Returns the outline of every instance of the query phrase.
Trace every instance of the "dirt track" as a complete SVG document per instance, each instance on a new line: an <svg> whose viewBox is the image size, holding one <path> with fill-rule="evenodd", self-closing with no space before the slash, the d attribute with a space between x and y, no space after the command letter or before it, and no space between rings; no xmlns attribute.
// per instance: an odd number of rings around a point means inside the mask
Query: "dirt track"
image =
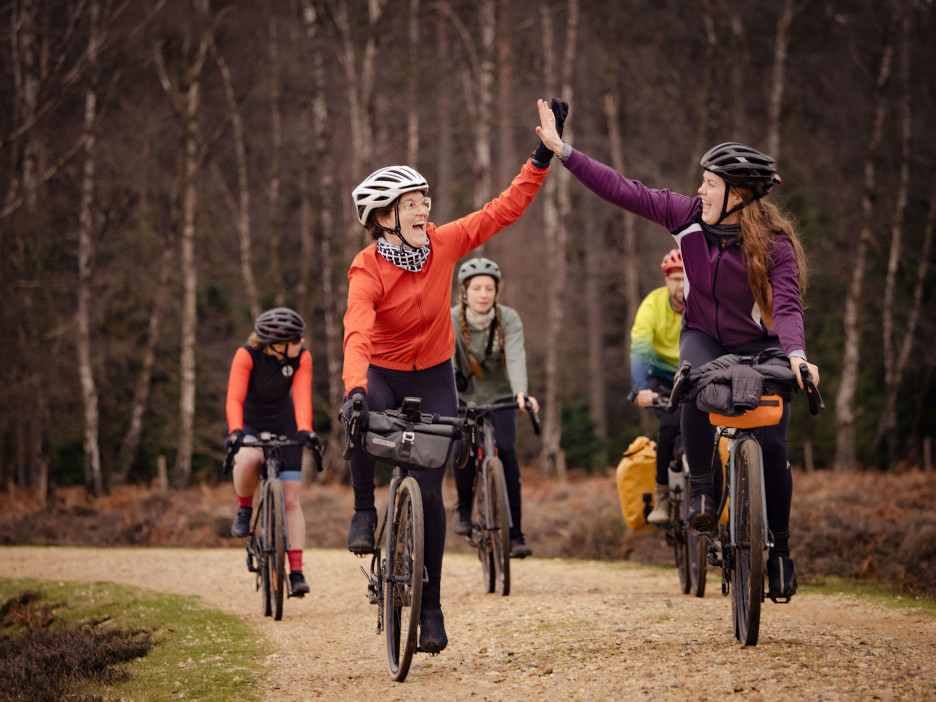
<svg viewBox="0 0 936 702"><path fill-rule="evenodd" d="M418 654L405 684L393 683L387 675L383 639L375 634L376 609L364 599L365 583L356 558L339 550L306 550L305 569L314 593L302 601L288 600L280 623L262 616L240 549L100 549L3 547L4 576L99 580L101 572L117 582L201 597L210 606L242 615L268 640L275 652L264 662L270 670L271 699L465 699L488 700L571 699L715 700L731 694L747 699L834 700L874 699L905 700L936 699L936 615L915 608L891 609L851 597L800 594L787 606L765 603L759 645L745 650L730 637L730 601L720 596L719 584L710 580L705 599L680 595L674 571L597 563L532 559L514 564L514 592L508 598L481 593L479 565L474 557L447 554L443 579L443 601L450 647L436 658Z"/></svg>

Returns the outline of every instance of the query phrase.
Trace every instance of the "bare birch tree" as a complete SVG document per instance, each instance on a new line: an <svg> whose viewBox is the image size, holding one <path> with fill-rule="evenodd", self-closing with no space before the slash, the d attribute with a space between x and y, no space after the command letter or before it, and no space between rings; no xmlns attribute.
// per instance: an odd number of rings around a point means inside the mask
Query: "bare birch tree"
<svg viewBox="0 0 936 702"><path fill-rule="evenodd" d="M212 163L212 170L224 196L238 235L242 279L252 317L255 318L262 312L252 264L253 257L252 228L250 210L251 203L245 130L238 97L234 85L232 73L224 57L213 40L209 38L209 47L219 69L229 109L237 177L237 196L236 201L227 185L216 161Z"/></svg>
<svg viewBox="0 0 936 702"><path fill-rule="evenodd" d="M177 455L173 481L176 488L185 488L190 481L194 431L196 376L195 352L196 342L197 308L196 219L198 206L197 177L200 165L200 153L197 122L201 103L202 73L207 58L211 36L208 22L209 0L196 0L197 15L202 28L194 52L186 58L179 86L174 84L167 70L161 47L157 46L155 52L156 64L163 89L173 105L179 118L182 134L180 154L182 179L181 202L181 270L183 289L180 358L179 421ZM190 37L186 36L186 43L190 43Z"/></svg>
<svg viewBox="0 0 936 702"><path fill-rule="evenodd" d="M268 191L268 223L270 235L270 253L269 270L274 292L274 301L277 307L285 305L286 293L280 261L282 245L282 231L280 193L281 186L282 134L281 65L279 47L280 43L277 26L277 18L271 14L268 24L269 30L270 95L269 99L270 115L270 169Z"/></svg>
<svg viewBox="0 0 936 702"><path fill-rule="evenodd" d="M84 413L85 488L90 495L99 496L104 491L99 442L99 412L97 387L94 376L91 348L91 289L93 277L94 239L93 211L95 195L97 96L100 6L97 0L92 0L89 9L88 47L89 67L89 83L85 92L84 111L84 132L83 165L79 216L78 291L78 304L76 316L78 363Z"/></svg>
<svg viewBox="0 0 936 702"><path fill-rule="evenodd" d="M900 59L898 69L900 97L899 104L900 113L901 157L899 181L892 225L882 313L882 332L885 390L886 396L885 406L868 449L868 457L872 461L882 437L888 437L888 462L896 460L897 442L897 432L896 395L904 372L898 361L895 321L896 293L899 264L902 253L903 226L907 205L910 177L912 118L910 88L910 38L911 12L907 7L902 15L899 48ZM915 330L912 326L904 331L902 348L912 348Z"/></svg>
<svg viewBox="0 0 936 702"><path fill-rule="evenodd" d="M639 282L639 259L637 253L636 216L628 212L622 210L624 241L622 263L624 286L624 293L626 309L624 343L622 363L629 369L630 363L631 332L638 307L641 301ZM608 127L611 164L619 173L626 174L626 170L620 126L619 100L615 93L607 92L604 97L604 111ZM642 433L649 436L652 430L652 421L649 412L639 412Z"/></svg>
<svg viewBox="0 0 936 702"><path fill-rule="evenodd" d="M544 187L544 237L546 242L548 286L546 294L547 321L545 371L545 417L542 434L541 473L545 476L555 475L562 482L566 478L564 454L561 449L562 428L561 383L560 365L561 361L568 263L567 258L568 236L566 223L571 204L569 192L569 174L561 168L548 179ZM549 86L559 75L559 94L574 105L571 77L575 62L578 22L578 0L568 0L561 68L555 64L554 53L547 48L556 45L551 10L545 6L540 9L543 28L544 64L544 85ZM563 137L569 137L572 131L567 129Z"/></svg>
<svg viewBox="0 0 936 702"><path fill-rule="evenodd" d="M768 109L768 124L767 153L778 161L780 156L780 123L785 85L785 76L790 37L790 29L794 12L794 0L784 0L777 26L775 38L774 51L773 72Z"/></svg>
<svg viewBox="0 0 936 702"><path fill-rule="evenodd" d="M864 190L861 201L861 226L858 237L851 279L845 299L844 320L844 350L839 389L836 397L837 441L834 464L839 471L851 470L856 464L855 439L855 399L858 381L862 325L859 314L862 301L868 250L874 227L874 197L877 184L875 162L879 155L888 103L885 89L890 77L897 23L893 22L888 28L875 87L872 127L864 169Z"/></svg>

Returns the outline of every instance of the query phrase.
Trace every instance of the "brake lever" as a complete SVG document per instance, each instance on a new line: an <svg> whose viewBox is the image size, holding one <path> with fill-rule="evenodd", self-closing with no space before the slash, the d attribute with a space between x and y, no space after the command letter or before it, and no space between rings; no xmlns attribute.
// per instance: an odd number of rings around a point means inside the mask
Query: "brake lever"
<svg viewBox="0 0 936 702"><path fill-rule="evenodd" d="M806 363L801 363L799 367L801 378L807 393L807 397L809 404L809 408L812 415L817 415L819 411L825 408L823 399L816 386Z"/></svg>

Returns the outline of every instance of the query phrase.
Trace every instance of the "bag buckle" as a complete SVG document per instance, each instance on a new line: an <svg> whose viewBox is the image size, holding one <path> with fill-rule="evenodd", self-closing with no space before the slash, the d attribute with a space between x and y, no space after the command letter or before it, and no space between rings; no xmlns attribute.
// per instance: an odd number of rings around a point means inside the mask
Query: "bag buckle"
<svg viewBox="0 0 936 702"><path fill-rule="evenodd" d="M415 442L415 431L402 430L400 452L401 456L405 458L409 458L411 454L411 449Z"/></svg>

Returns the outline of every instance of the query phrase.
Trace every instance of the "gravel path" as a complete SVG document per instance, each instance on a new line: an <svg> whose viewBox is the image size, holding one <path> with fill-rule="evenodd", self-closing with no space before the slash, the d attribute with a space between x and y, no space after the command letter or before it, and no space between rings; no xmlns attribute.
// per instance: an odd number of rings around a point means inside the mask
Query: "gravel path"
<svg viewBox="0 0 936 702"><path fill-rule="evenodd" d="M306 550L304 569L314 592L302 600L287 600L282 622L263 617L240 549L106 549L3 547L3 576L89 581L106 580L200 597L209 606L242 615L275 650L263 663L269 668L270 699L483 700L567 699L572 700L718 700L727 696L749 700L936 700L936 615L918 608L889 608L856 597L799 594L786 606L765 602L758 646L744 649L731 637L730 599L721 597L718 582L710 580L705 599L681 595L675 571L620 564L532 559L512 563L513 590L509 598L482 593L479 563L475 557L447 553L443 577L443 606L450 645L435 658L417 653L405 684L395 683L388 676L383 638L376 635L376 607L366 604L362 560L340 550Z"/></svg>

